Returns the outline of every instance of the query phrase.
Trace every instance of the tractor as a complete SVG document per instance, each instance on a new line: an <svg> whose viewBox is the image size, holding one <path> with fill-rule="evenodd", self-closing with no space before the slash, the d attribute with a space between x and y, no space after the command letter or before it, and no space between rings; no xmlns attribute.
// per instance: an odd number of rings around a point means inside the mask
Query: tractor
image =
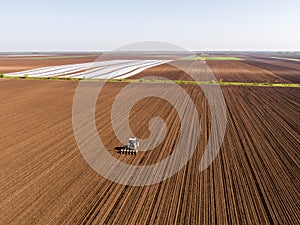
<svg viewBox="0 0 300 225"><path fill-rule="evenodd" d="M136 137L131 137L130 139L129 137L128 144L122 147L120 151L121 154L132 154L136 155L138 151L139 143Z"/></svg>

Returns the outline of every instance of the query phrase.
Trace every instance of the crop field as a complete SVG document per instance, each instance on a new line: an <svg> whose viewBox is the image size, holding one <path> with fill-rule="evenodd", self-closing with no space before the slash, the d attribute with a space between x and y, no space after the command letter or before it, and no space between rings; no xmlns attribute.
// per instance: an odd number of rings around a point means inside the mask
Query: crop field
<svg viewBox="0 0 300 225"><path fill-rule="evenodd" d="M3 74L7 77L22 77L26 76L31 77L52 77L75 78L102 79L109 79L114 78L121 79L125 78L130 77L143 71L142 70L170 62L166 60L108 60L110 61L105 61L85 63L65 65L59 66L52 66L17 72Z"/></svg>
<svg viewBox="0 0 300 225"><path fill-rule="evenodd" d="M122 59L111 58L107 61L94 62L98 56L88 55L83 57L48 59L43 60L19 59L12 57L0 58L0 74L4 74L6 78L0 78L0 124L1 128L0 151L0 224L180 224L297 224L300 220L300 122L299 118L300 100L300 67L297 61L274 58L266 55L260 57L245 55L242 60L205 59L205 63L215 75L216 82L221 80L221 88L227 107L227 127L220 151L213 163L203 172L198 168L211 132L212 115L207 98L196 82L206 81L201 67L197 60L175 60L165 57L150 58L145 57L138 59L129 57ZM150 96L136 103L130 112L130 127L138 139L146 139L150 134L148 124L152 117L161 117L165 122L167 129L164 141L152 151L140 152L135 156L120 154L114 149L122 144L116 136L112 123L111 112L115 101L122 89L129 85L134 90L127 98L134 98L136 94L148 91L169 93L172 100L180 102L180 108L184 111L190 98L193 102L199 115L200 127L199 139L194 153L186 165L177 173L165 181L152 185L136 187L115 183L101 176L89 166L79 151L73 132L72 115L73 101L77 86L81 81L14 79L7 78L27 75L31 77L49 77L66 76L84 78L116 79L105 84L96 102L95 117L97 133L110 155L124 163L137 166L153 165L171 155L180 137L179 131L182 127L178 113L172 104L161 98ZM181 96L172 92L172 84L162 82L160 78L174 80L188 95ZM183 67L195 74L197 79L193 82L187 73L178 69ZM284 85L281 87L271 86L259 86L263 83ZM191 119L189 126L192 132L195 125ZM132 79L146 79L141 82L131 82ZM258 85L246 86L242 85L251 82ZM186 140L187 145L192 141L192 136ZM107 165L113 173L115 167ZM214 84L206 87L214 89ZM117 124L122 129L123 123ZM155 80L148 78L155 76Z"/></svg>
<svg viewBox="0 0 300 225"><path fill-rule="evenodd" d="M0 55L0 73L4 74L5 73L15 72L45 67L50 66L56 66L69 64L84 63L92 62L96 60L99 56L100 55L83 55L59 56L61 58L57 58L58 56L53 56L45 55L38 57L34 57L31 55ZM39 58L39 60L36 59Z"/></svg>
<svg viewBox="0 0 300 225"><path fill-rule="evenodd" d="M229 61L236 60L242 60L242 59L237 57L221 56L188 56L190 57L185 57L181 59L184 60L203 60L201 61L212 60L216 61L223 60Z"/></svg>
<svg viewBox="0 0 300 225"><path fill-rule="evenodd" d="M300 83L300 62L278 59L263 58L258 59L254 58L254 59L250 58L245 62L249 65L250 65L261 68L265 71L269 71L280 79L282 79L286 80L286 82L296 83Z"/></svg>

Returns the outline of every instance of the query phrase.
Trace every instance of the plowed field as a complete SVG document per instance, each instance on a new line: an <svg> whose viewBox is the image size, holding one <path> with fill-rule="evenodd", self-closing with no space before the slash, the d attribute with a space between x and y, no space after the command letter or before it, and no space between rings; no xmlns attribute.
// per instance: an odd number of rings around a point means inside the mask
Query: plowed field
<svg viewBox="0 0 300 225"><path fill-rule="evenodd" d="M114 183L97 174L84 160L76 144L72 127L72 107L74 94L78 83L76 81L16 80L3 79L0 83L0 124L1 128L0 151L0 224L76 224L83 223L106 224L297 224L300 219L300 179L300 131L299 124L300 92L299 88L252 87L221 87L227 106L227 128L221 150L213 163L207 170L199 172L199 164L209 135L211 116L206 99L197 85L182 85L196 105L201 123L200 139L194 154L186 166L171 178L158 184L140 187L133 187ZM96 121L98 132L109 152L115 157L124 162L136 165L148 165L158 162L172 153L172 146L177 143L180 125L177 113L172 106L161 99L150 97L141 101L132 108L130 119L132 128L138 138L146 138L149 134L148 126L140 126L154 116L159 116L165 119L168 129L164 142L151 152L139 152L137 156L119 154L113 149L121 144L113 133L110 110L116 96L126 83L107 83L98 100L96 110ZM162 88L157 84L147 84L139 83L133 85L137 90L164 88L166 92L170 84L165 84ZM263 76L281 82L280 78L259 71L258 81ZM247 71L254 67L245 67L245 80L253 79ZM232 70L233 75L227 79L237 79L242 78ZM173 75L174 79L186 75L182 73ZM146 75L158 67L142 72Z"/></svg>

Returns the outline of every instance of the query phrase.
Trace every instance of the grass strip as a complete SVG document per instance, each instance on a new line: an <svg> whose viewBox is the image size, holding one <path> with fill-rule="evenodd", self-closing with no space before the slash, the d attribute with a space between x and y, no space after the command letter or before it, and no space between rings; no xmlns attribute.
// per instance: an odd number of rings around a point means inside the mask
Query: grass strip
<svg viewBox="0 0 300 225"><path fill-rule="evenodd" d="M264 87L300 87L300 84L296 83L267 83L245 82L228 82L220 80L221 81L214 81L216 80L208 81L199 81L177 80L170 80L148 79L97 79L77 78L55 77L27 77L29 76L17 77L7 76L7 77L2 74L0 74L0 78L20 79L35 80L69 80L78 81L82 80L94 82L92 81L98 81L112 83L143 83L156 84L154 83L161 84L174 84L205 85L210 85L233 86L241 86Z"/></svg>
<svg viewBox="0 0 300 225"><path fill-rule="evenodd" d="M292 58L278 57L272 57L270 58L277 59L285 60L294 61L300 61L300 59Z"/></svg>
<svg viewBox="0 0 300 225"><path fill-rule="evenodd" d="M246 86L265 87L300 87L300 84L292 83L265 83L245 82L235 82L217 81L211 80L213 81L197 81L177 80L168 80L142 79L108 79L102 81L109 82L115 82L136 83L150 83L171 84L181 84L202 85L207 85L236 86Z"/></svg>
<svg viewBox="0 0 300 225"><path fill-rule="evenodd" d="M25 76L27 75L23 76L6 76L2 74L0 74L0 78L17 79L35 80L73 80L75 81L82 80L81 78L77 78L61 77L35 77Z"/></svg>

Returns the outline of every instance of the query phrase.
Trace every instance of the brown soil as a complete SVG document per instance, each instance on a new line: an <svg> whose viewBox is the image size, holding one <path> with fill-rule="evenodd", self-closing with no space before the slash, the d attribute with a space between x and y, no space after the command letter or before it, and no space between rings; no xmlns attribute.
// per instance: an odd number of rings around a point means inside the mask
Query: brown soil
<svg viewBox="0 0 300 225"><path fill-rule="evenodd" d="M0 224L71 224L84 223L107 224L296 224L300 220L299 199L300 134L299 121L300 94L298 88L234 87L222 87L228 110L228 125L222 148L213 164L203 172L199 172L199 163L208 137L210 122L209 108L203 95L196 85L182 86L192 97L198 109L202 126L200 139L196 150L191 160L180 172L162 183L144 187L132 187L116 184L102 177L92 170L82 157L74 139L72 127L72 105L77 82L69 81L53 81L7 80L0 83L0 120L1 128L0 151ZM160 146L151 153L140 153L136 156L117 154L112 148L120 144L112 132L110 121L110 108L117 93L126 84L108 83L103 90L103 97L99 98L96 117L99 135L111 151L112 155L128 163L143 165L159 161L171 152L169 144ZM148 98L135 106L131 114L134 121L131 125L140 137L148 136L148 128L137 126L155 115L165 116L169 129L165 143L176 143L179 128L177 115L171 106L158 99ZM135 84L137 89L142 91L146 88L157 88L156 84ZM147 106L150 102L153 107L150 113Z"/></svg>
<svg viewBox="0 0 300 225"><path fill-rule="evenodd" d="M222 79L223 81L252 82L258 82L279 83L290 83L288 80L284 79L269 71L258 67L246 64L244 61L207 61L207 64L211 69L215 75L218 80Z"/></svg>
<svg viewBox="0 0 300 225"><path fill-rule="evenodd" d="M216 80L221 80L229 82L250 82L265 83L263 82L272 83L300 83L300 67L296 63L284 62L277 62L276 60L252 59L242 61L218 61L210 60L206 61L206 65L210 68L214 75ZM196 71L199 65L195 61L187 60L181 60L169 64L165 64L150 68L130 78L142 78L148 76L159 76L173 80L193 80L187 73L183 72L180 68L186 68L189 72L193 67ZM197 80L199 81L203 81L203 77L199 76Z"/></svg>
<svg viewBox="0 0 300 225"><path fill-rule="evenodd" d="M138 74L131 77L129 78L131 79L135 79L144 78L150 76L156 76L158 80L160 78L158 77L168 78L166 79L175 80L192 80L192 79L188 74L181 70L180 69L180 68L184 68L188 69L193 63L193 61L187 60L179 60L174 63L168 63L153 67L149 68Z"/></svg>
<svg viewBox="0 0 300 225"><path fill-rule="evenodd" d="M244 61L249 65L251 65L262 69L267 70L274 74L278 77L287 81L290 83L300 83L300 62L290 61L286 60L270 59L260 59L258 60L251 59Z"/></svg>

